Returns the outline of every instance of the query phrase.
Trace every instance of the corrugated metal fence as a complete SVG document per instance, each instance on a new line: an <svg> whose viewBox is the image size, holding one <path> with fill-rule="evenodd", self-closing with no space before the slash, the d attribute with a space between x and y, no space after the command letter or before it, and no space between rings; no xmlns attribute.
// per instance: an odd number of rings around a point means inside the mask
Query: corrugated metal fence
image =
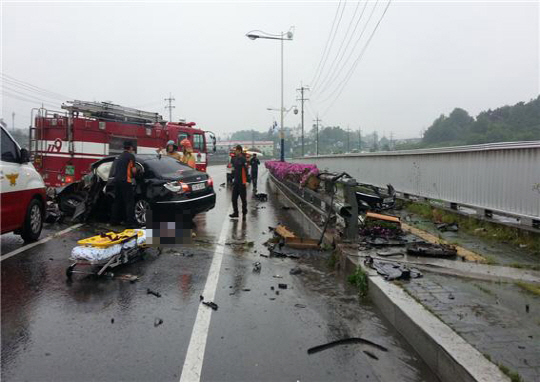
<svg viewBox="0 0 540 385"><path fill-rule="evenodd" d="M537 224L540 219L540 141L503 143L443 148L359 154L349 154L314 156L294 159L293 162L308 163L315 163L319 168L337 172L344 171L348 173L359 182L382 187L389 183L400 193L444 201L450 204L474 208L480 211L506 214L520 218L523 224Z"/></svg>

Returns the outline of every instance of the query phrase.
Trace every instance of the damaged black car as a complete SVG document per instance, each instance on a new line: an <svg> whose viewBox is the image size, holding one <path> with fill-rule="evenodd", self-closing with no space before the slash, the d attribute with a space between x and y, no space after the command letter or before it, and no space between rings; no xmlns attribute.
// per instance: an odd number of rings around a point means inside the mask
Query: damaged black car
<svg viewBox="0 0 540 385"><path fill-rule="evenodd" d="M216 196L213 186L213 180L208 174L194 169L170 157L151 154L135 154L137 173L134 179L135 199L135 219L140 226L146 226L147 216L152 212L156 220L161 216L179 219L193 218L197 214L211 210L215 206ZM108 156L96 162L91 165L91 172L80 181L56 189L53 194L56 207L66 216L71 216L73 221L85 221L91 218L101 221L109 221L114 199L114 176L114 164L115 156ZM166 222L171 218L164 218Z"/></svg>

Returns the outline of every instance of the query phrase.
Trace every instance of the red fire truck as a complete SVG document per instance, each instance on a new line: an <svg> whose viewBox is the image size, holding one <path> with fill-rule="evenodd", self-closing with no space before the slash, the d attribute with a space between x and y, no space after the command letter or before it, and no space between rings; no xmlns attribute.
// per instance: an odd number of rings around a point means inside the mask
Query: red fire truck
<svg viewBox="0 0 540 385"><path fill-rule="evenodd" d="M138 154L155 153L158 148L164 148L167 141L174 140L180 149L180 142L186 138L192 143L197 170L206 171L208 160L206 133L210 134L215 152L215 135L209 131L204 131L196 127L194 122L165 122L160 114L124 107L110 103L88 102L75 100L62 105L63 112L47 110L42 108L32 110L32 119L33 125L30 129L30 151L35 167L41 174L47 186L56 187L79 180L89 171L90 164L105 156L117 154L123 152L123 142L129 140L133 143Z"/></svg>

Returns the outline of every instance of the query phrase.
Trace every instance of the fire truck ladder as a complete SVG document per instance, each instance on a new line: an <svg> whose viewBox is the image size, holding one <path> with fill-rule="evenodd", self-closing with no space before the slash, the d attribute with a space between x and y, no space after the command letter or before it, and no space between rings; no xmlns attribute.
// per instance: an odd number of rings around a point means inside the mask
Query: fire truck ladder
<svg viewBox="0 0 540 385"><path fill-rule="evenodd" d="M42 125L43 123L42 119L35 119L38 118L60 118L68 115L64 112L48 110L44 108L33 108L31 111L31 124L29 128L29 146L30 160L34 163L36 155L40 155L42 161L46 155L48 150Z"/></svg>
<svg viewBox="0 0 540 385"><path fill-rule="evenodd" d="M62 104L62 108L70 112L74 116L80 114L86 117L101 119L106 120L146 124L151 123L160 123L164 122L162 116L157 113L149 112L105 102L90 102L77 100L65 102L67 104Z"/></svg>

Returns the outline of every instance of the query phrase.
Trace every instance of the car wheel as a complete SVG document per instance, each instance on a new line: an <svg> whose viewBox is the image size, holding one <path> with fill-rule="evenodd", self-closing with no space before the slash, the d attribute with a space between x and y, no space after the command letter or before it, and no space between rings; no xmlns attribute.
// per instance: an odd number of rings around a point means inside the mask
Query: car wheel
<svg viewBox="0 0 540 385"><path fill-rule="evenodd" d="M135 205L135 219L139 225L143 226L146 225L146 216L150 208L149 204L146 200L142 199L137 199Z"/></svg>
<svg viewBox="0 0 540 385"><path fill-rule="evenodd" d="M37 199L32 199L28 207L25 219L24 226L21 233L21 236L25 242L32 242L36 241L39 237L42 229L43 224L44 212L42 203Z"/></svg>

